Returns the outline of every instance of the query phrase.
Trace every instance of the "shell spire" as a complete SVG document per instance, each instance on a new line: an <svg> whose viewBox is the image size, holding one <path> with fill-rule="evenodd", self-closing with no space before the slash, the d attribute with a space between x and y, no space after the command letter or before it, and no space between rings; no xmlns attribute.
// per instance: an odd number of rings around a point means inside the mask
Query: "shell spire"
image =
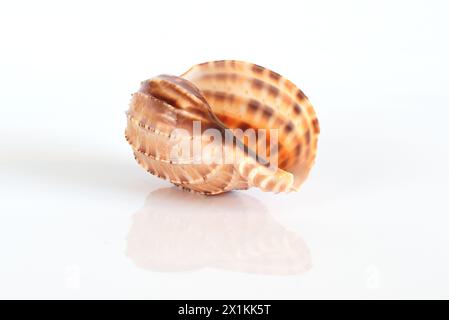
<svg viewBox="0 0 449 320"><path fill-rule="evenodd" d="M150 173L167 180L184 189L208 195L217 194L237 189L259 188L264 191L279 192L296 191L306 178L314 162L319 131L318 121L313 108L306 96L293 83L274 72L251 63L229 60L222 60L196 65L180 76L161 75L143 82L139 91L134 93L127 114L126 138L132 147L137 162Z"/></svg>

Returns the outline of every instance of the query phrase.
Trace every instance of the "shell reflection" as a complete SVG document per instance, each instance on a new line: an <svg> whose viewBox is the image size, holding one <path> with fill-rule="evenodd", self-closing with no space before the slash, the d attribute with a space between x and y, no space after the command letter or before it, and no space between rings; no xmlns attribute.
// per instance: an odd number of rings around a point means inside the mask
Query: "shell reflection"
<svg viewBox="0 0 449 320"><path fill-rule="evenodd" d="M245 194L228 193L215 197L205 197L197 194L176 192L176 188L163 188L150 193L143 208L134 215L132 226L127 237L127 255L141 268L157 271L180 271L201 269L207 267L251 273L285 275L302 273L311 267L311 260L308 247L300 236L280 225L258 200Z"/></svg>

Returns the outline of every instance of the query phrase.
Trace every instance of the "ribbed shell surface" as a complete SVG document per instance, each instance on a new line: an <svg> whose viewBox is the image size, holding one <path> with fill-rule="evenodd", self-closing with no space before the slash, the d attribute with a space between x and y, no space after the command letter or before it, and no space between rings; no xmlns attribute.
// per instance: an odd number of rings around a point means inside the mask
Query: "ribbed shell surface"
<svg viewBox="0 0 449 320"><path fill-rule="evenodd" d="M264 191L285 192L297 190L307 176L314 162L319 131L318 121L314 110L304 93L291 82L274 72L255 64L232 60L221 60L196 65L179 77L166 75L162 75L143 82L139 91L133 95L127 115L126 137L132 148L137 162L150 173L167 180L185 189L209 195L216 194L236 189L246 189L252 186L258 187ZM203 133L210 128L220 131L225 138L227 129L277 129L278 140L277 147L277 166L273 167L261 162L256 155L261 144L268 144L268 139L257 139L256 150L249 148L246 142L236 135L232 136L234 143L231 147L223 143L223 153L228 152L238 156L233 163L199 163L194 161L194 153L183 159L173 156L173 149L180 143L187 144L192 151L196 140L206 145ZM193 125L196 120L201 124L201 135L194 136ZM179 128L184 134L178 135ZM200 154L206 159L208 154ZM270 155L270 148L266 155Z"/></svg>

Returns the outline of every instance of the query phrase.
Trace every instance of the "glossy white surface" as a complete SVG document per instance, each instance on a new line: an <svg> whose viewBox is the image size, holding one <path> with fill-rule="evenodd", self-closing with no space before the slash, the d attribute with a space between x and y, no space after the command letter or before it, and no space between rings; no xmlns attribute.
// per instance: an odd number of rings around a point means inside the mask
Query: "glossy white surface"
<svg viewBox="0 0 449 320"><path fill-rule="evenodd" d="M167 2L86 3L32 2L1 4L0 15L0 145L0 298L427 298L449 298L448 202L449 178L448 80L447 5L444 1L362 1L252 2L201 3ZM127 102L141 80L162 73L180 74L196 62L233 58L252 61L284 74L304 90L316 108L322 128L316 165L302 190L297 194L275 195L252 190L208 198L181 192L137 167L123 135Z"/></svg>

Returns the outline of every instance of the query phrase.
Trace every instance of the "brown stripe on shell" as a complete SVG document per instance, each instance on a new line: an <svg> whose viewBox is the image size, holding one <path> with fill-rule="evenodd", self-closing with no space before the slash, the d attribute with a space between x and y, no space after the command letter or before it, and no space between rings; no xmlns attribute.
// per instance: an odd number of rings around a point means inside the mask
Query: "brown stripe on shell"
<svg viewBox="0 0 449 320"><path fill-rule="evenodd" d="M311 136L309 129L305 134L305 140L307 144L310 144Z"/></svg>
<svg viewBox="0 0 449 320"><path fill-rule="evenodd" d="M315 134L319 134L320 133L320 129L318 119L316 118L312 120L312 124L313 128Z"/></svg>
<svg viewBox="0 0 449 320"><path fill-rule="evenodd" d="M302 150L302 146L301 143L298 143L295 148L295 153L298 155L300 155Z"/></svg>
<svg viewBox="0 0 449 320"><path fill-rule="evenodd" d="M262 90L264 87L264 82L260 80L256 79L253 79L252 82L252 87L257 89L258 90Z"/></svg>
<svg viewBox="0 0 449 320"><path fill-rule="evenodd" d="M263 109L263 115L268 118L272 117L274 113L274 111L271 107L265 106Z"/></svg>
<svg viewBox="0 0 449 320"><path fill-rule="evenodd" d="M301 113L301 108L299 104L295 103L294 102L293 109L295 114L298 115Z"/></svg>
<svg viewBox="0 0 449 320"><path fill-rule="evenodd" d="M261 106L260 102L256 101L258 100L251 99L248 103L248 105L249 109L253 111L254 112L258 110Z"/></svg>
<svg viewBox="0 0 449 320"><path fill-rule="evenodd" d="M226 61L224 60L218 60L213 63L218 67L224 67L226 63Z"/></svg>
<svg viewBox="0 0 449 320"><path fill-rule="evenodd" d="M275 81L276 82L278 82L281 78L281 76L277 73L273 71L270 71L269 73L269 77Z"/></svg>
<svg viewBox="0 0 449 320"><path fill-rule="evenodd" d="M269 94L275 97L277 97L280 93L279 89L274 86L270 85L269 84L268 89Z"/></svg>
<svg viewBox="0 0 449 320"><path fill-rule="evenodd" d="M285 128L283 128L286 133L289 134L292 132L293 132L294 128L294 126L292 122L290 121L283 127Z"/></svg>
<svg viewBox="0 0 449 320"><path fill-rule="evenodd" d="M296 95L296 96L299 101L303 101L303 100L307 99L307 98L303 92L299 89L298 88Z"/></svg>
<svg viewBox="0 0 449 320"><path fill-rule="evenodd" d="M255 73L259 73L260 74L264 72L265 70L265 68L259 65L255 64L253 64L252 69Z"/></svg>

